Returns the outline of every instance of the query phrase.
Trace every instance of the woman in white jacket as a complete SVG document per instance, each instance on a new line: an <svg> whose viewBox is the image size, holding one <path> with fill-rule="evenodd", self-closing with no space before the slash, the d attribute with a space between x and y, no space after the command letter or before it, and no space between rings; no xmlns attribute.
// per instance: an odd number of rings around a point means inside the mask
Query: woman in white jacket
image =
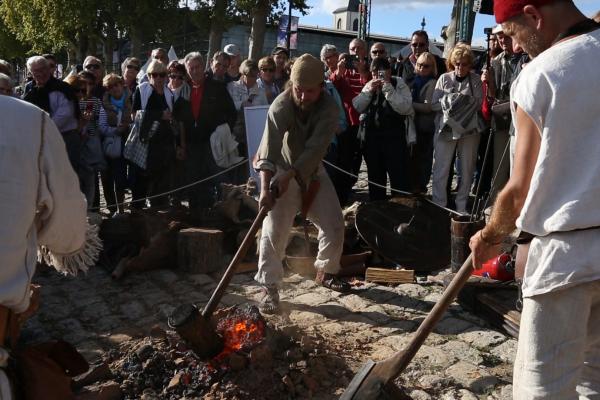
<svg viewBox="0 0 600 400"><path fill-rule="evenodd" d="M458 155L461 177L455 201L457 212L466 213L467 202L475 168L480 135L484 127L479 111L481 106L483 96L481 78L471 70L475 59L469 45L459 44L451 52L448 61L450 71L440 76L436 84L432 100L432 107L441 110L436 117L436 133L434 139L433 185L433 201L443 206L447 205L447 181L455 151Z"/></svg>
<svg viewBox="0 0 600 400"><path fill-rule="evenodd" d="M391 77L391 68L388 60L379 58L372 61L371 68L372 80L367 83L363 89L353 100L353 106L361 114L361 127L363 147L363 154L367 165L369 181L369 194L371 200L382 200L386 198L386 189L379 186L386 186L388 175L390 182L391 188L403 191L409 191L409 174L408 167L409 147L414 141L414 136L412 98L408 87L401 78ZM406 133L412 128L412 134Z"/></svg>

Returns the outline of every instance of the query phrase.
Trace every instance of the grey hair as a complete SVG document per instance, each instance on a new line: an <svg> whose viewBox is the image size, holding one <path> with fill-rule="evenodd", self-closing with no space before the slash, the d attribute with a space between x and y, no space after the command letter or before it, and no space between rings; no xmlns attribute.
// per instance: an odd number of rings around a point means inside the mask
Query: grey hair
<svg viewBox="0 0 600 400"><path fill-rule="evenodd" d="M6 82L10 88L14 84L12 83L12 79L7 75L3 73L0 73L0 82Z"/></svg>
<svg viewBox="0 0 600 400"><path fill-rule="evenodd" d="M324 44L320 52L320 57L321 61L325 62L325 57L326 57L328 53L334 52L337 53L338 51L336 46L331 44Z"/></svg>
<svg viewBox="0 0 600 400"><path fill-rule="evenodd" d="M185 56L183 60L184 64L186 64L191 61L196 60L200 62L200 64L204 65L204 59L200 52L190 52Z"/></svg>
<svg viewBox="0 0 600 400"><path fill-rule="evenodd" d="M26 64L28 69L32 69L30 68L35 64L40 64L44 66L48 66L49 64L47 59L41 56L33 56L28 59L27 60Z"/></svg>
<svg viewBox="0 0 600 400"><path fill-rule="evenodd" d="M97 57L90 55L84 59L83 65L84 67L88 64L93 61L96 61L102 67L103 64L101 59Z"/></svg>
<svg viewBox="0 0 600 400"><path fill-rule="evenodd" d="M7 61L0 59L0 72L10 76L12 75L12 68L11 64Z"/></svg>

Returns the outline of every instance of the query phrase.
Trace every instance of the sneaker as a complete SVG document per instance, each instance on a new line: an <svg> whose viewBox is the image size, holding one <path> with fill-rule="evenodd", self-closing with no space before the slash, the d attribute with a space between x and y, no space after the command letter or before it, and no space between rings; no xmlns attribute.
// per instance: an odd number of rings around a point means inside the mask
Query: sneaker
<svg viewBox="0 0 600 400"><path fill-rule="evenodd" d="M267 314L276 314L279 310L279 295L277 287L274 285L263 285L262 288L264 295L260 302L259 307L260 312Z"/></svg>

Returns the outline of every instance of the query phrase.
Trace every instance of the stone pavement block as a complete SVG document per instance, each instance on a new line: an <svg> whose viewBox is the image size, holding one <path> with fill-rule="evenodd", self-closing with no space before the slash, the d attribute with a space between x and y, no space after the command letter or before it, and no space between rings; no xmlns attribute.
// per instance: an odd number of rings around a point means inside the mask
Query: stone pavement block
<svg viewBox="0 0 600 400"><path fill-rule="evenodd" d="M166 320L171 314L179 305L180 304L172 303L163 303L165 304L161 304L154 308L153 316L155 319L162 320ZM143 316L148 318L148 315Z"/></svg>
<svg viewBox="0 0 600 400"><path fill-rule="evenodd" d="M306 290L315 288L320 287L314 280L305 280L301 282L296 286L300 289Z"/></svg>
<svg viewBox="0 0 600 400"><path fill-rule="evenodd" d="M378 286L373 286L369 288L362 287L356 291L359 296L365 299L370 300L375 303L382 304L389 303L389 301L395 298L398 298L399 294L396 292L394 287Z"/></svg>
<svg viewBox="0 0 600 400"><path fill-rule="evenodd" d="M512 392L513 388L512 384L508 384L496 389L492 394L491 398L495 400L512 400L513 398Z"/></svg>
<svg viewBox="0 0 600 400"><path fill-rule="evenodd" d="M152 279L168 285L178 281L180 277L176 273L171 270L167 269L158 269L152 270L147 272L148 276Z"/></svg>
<svg viewBox="0 0 600 400"><path fill-rule="evenodd" d="M312 326L326 322L327 322L327 318L321 314L312 311L292 310L289 315L290 320L295 324L304 327Z"/></svg>
<svg viewBox="0 0 600 400"><path fill-rule="evenodd" d="M319 313L331 319L336 320L341 320L347 317L350 313L350 311L338 303L332 301L316 306L317 307L312 307L311 311Z"/></svg>
<svg viewBox="0 0 600 400"><path fill-rule="evenodd" d="M447 368L449 366L454 362L453 357L446 352L442 349L432 346L423 345L417 353L414 360L424 365L428 368L435 367Z"/></svg>
<svg viewBox="0 0 600 400"><path fill-rule="evenodd" d="M489 330L476 329L474 330L465 332L458 335L459 339L479 349L485 349L489 347L497 345L505 341L507 337L501 333L495 331Z"/></svg>
<svg viewBox="0 0 600 400"><path fill-rule="evenodd" d="M451 340L439 346L438 347L446 353L450 357L455 361L461 360L462 361L466 361L472 364L477 365L481 364L484 361L480 353L476 348L472 347L468 344L459 340Z"/></svg>
<svg viewBox="0 0 600 400"><path fill-rule="evenodd" d="M148 292L144 293L144 295L140 297L143 301L148 307L152 308L159 304L165 303L173 300L173 295L164 290L156 288L158 289Z"/></svg>
<svg viewBox="0 0 600 400"><path fill-rule="evenodd" d="M90 294L88 291L89 295L77 300L77 301L74 305L77 307L83 307L97 303L100 303L104 301L104 297L99 295L94 295L92 291Z"/></svg>
<svg viewBox="0 0 600 400"><path fill-rule="evenodd" d="M490 352L493 355L499 358L503 361L513 364L515 359L517 348L517 341L514 339L510 339L505 342L491 349Z"/></svg>
<svg viewBox="0 0 600 400"><path fill-rule="evenodd" d="M428 393L422 390L418 389L410 392L410 397L414 400L431 400L432 398Z"/></svg>
<svg viewBox="0 0 600 400"><path fill-rule="evenodd" d="M103 355L104 351L101 345L97 341L91 340L87 340L89 341L82 342L75 346L81 354L89 363L93 363L101 359L102 355Z"/></svg>
<svg viewBox="0 0 600 400"><path fill-rule="evenodd" d="M410 283L402 284L396 286L396 292L415 298L424 298L431 291L426 287L418 284Z"/></svg>
<svg viewBox="0 0 600 400"><path fill-rule="evenodd" d="M124 317L129 320L135 320L147 316L148 314L145 307L142 302L135 300L127 302L120 305L119 307Z"/></svg>
<svg viewBox="0 0 600 400"><path fill-rule="evenodd" d="M186 276L191 281L197 285L217 284L213 278L206 274L190 274L188 275L183 275Z"/></svg>
<svg viewBox="0 0 600 400"><path fill-rule="evenodd" d="M381 329L389 330L394 332L397 334L412 333L417 327L417 323L414 321L406 319L390 319L392 320L381 328ZM381 332L385 332L384 330Z"/></svg>
<svg viewBox="0 0 600 400"><path fill-rule="evenodd" d="M291 274L289 275L288 275L283 278L283 282L286 283L293 284L297 284L304 281L306 279L305 278L298 274Z"/></svg>
<svg viewBox="0 0 600 400"><path fill-rule="evenodd" d="M444 376L438 373L439 374L426 374L422 376L418 379L419 386L426 389L440 389L446 387L451 386L452 383L450 378Z"/></svg>
<svg viewBox="0 0 600 400"><path fill-rule="evenodd" d="M391 317L387 315L384 309L381 305L372 305L360 311L360 313L364 316L375 322L378 325L385 325L391 321Z"/></svg>
<svg viewBox="0 0 600 400"><path fill-rule="evenodd" d="M98 318L102 318L113 314L109 306L106 302L103 301L98 303L94 303L78 309L77 314L79 319L84 322L88 322L97 320Z"/></svg>
<svg viewBox="0 0 600 400"><path fill-rule="evenodd" d="M462 389L457 390L453 388L445 392L441 395L440 400L458 400L456 399L465 400L478 400L477 396L468 390Z"/></svg>
<svg viewBox="0 0 600 400"><path fill-rule="evenodd" d="M458 318L450 317L446 317L437 324L434 330L437 333L447 335L455 335L466 331L470 329L475 329L475 326L471 323Z"/></svg>
<svg viewBox="0 0 600 400"><path fill-rule="evenodd" d="M494 386L500 381L496 377L491 375L488 371L484 369L463 361L460 361L453 365L446 370L446 374L462 385L475 393L482 394L494 388Z"/></svg>
<svg viewBox="0 0 600 400"><path fill-rule="evenodd" d="M341 321L348 330L354 332L358 332L364 330L367 335L375 325L373 321L366 317L362 315L358 314L350 313L341 320Z"/></svg>
<svg viewBox="0 0 600 400"><path fill-rule="evenodd" d="M329 301L330 297L317 293L307 293L296 297L291 300L292 303L302 304L310 306L317 306L325 303Z"/></svg>
<svg viewBox="0 0 600 400"><path fill-rule="evenodd" d="M61 335L55 335L55 338L62 339L76 346L83 342L85 342L89 340L94 339L98 337L97 333L87 330L81 329L74 331L62 331L65 332Z"/></svg>
<svg viewBox="0 0 600 400"><path fill-rule="evenodd" d="M119 316L112 315L104 317L98 319L90 326L90 330L92 330L97 333L103 333L110 332L115 329L131 323L131 321L121 319Z"/></svg>
<svg viewBox="0 0 600 400"><path fill-rule="evenodd" d="M338 300L340 303L351 311L356 312L364 310L373 304L365 300L361 297L357 295L353 294L347 294L349 295L341 296Z"/></svg>

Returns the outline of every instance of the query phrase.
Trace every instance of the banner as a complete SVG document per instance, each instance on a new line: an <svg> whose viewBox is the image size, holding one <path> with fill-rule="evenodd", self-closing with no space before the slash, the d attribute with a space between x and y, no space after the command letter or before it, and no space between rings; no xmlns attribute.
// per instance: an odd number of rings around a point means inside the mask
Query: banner
<svg viewBox="0 0 600 400"><path fill-rule="evenodd" d="M282 15L280 19L278 30L277 39L277 46L287 48L287 31L289 19L287 15ZM290 50L297 50L298 31L299 17L295 16L291 16L290 42Z"/></svg>

